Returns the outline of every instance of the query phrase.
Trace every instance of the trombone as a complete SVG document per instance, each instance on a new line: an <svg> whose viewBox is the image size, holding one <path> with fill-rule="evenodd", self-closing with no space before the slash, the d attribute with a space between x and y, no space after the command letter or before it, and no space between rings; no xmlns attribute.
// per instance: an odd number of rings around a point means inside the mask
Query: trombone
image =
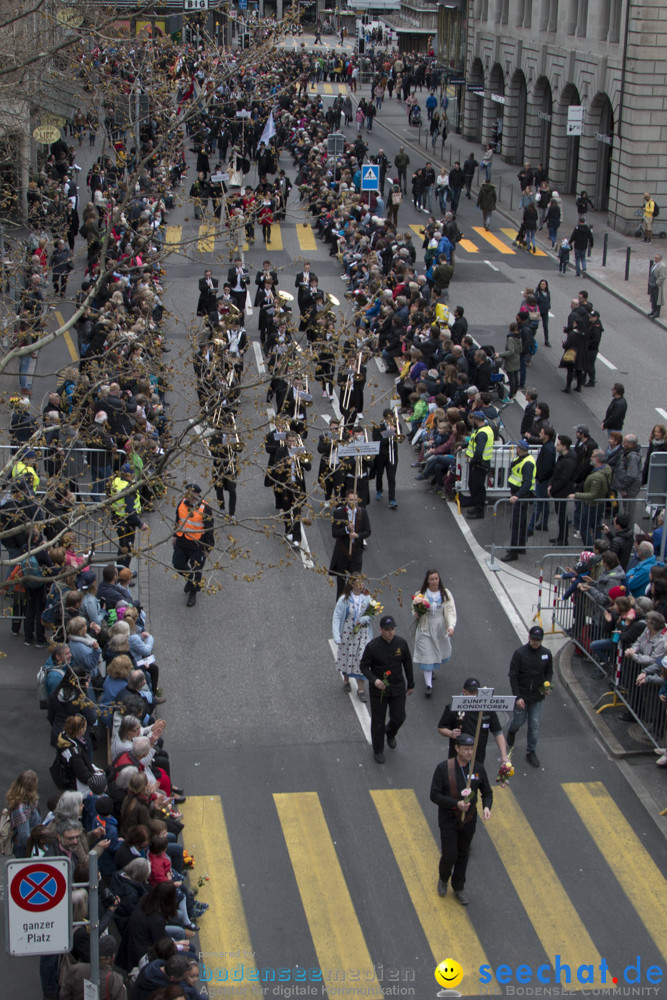
<svg viewBox="0 0 667 1000"><path fill-rule="evenodd" d="M338 447L343 441L343 435L344 427L342 423L339 428L338 438L332 438L329 459L329 466L332 471L336 469L338 464Z"/></svg>
<svg viewBox="0 0 667 1000"><path fill-rule="evenodd" d="M393 418L394 424L393 433L390 429L388 447L389 455L389 462L393 465L396 461L396 444L404 442L406 438L405 434L400 433L400 423L398 406L393 407Z"/></svg>
<svg viewBox="0 0 667 1000"><path fill-rule="evenodd" d="M360 455L355 456L355 493L356 491L356 478L363 478L363 464L364 458ZM368 432L367 428L364 428L364 437L365 443L368 443Z"/></svg>
<svg viewBox="0 0 667 1000"><path fill-rule="evenodd" d="M229 443L232 451L239 453L244 450L245 444L240 438L238 432L236 424L235 415L232 413L230 414L233 431L233 440Z"/></svg>

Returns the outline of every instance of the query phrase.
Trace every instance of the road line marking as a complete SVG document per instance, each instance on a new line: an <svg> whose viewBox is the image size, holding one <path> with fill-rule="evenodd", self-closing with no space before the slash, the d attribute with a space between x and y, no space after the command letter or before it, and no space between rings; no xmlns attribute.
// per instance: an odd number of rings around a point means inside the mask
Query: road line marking
<svg viewBox="0 0 667 1000"><path fill-rule="evenodd" d="M311 225L308 223L303 223L296 226L298 239L300 248L303 251L317 251L317 246L316 240Z"/></svg>
<svg viewBox="0 0 667 1000"><path fill-rule="evenodd" d="M515 255L515 251L493 234L482 227L473 227L473 230L482 238L503 254L508 255Z"/></svg>
<svg viewBox="0 0 667 1000"><path fill-rule="evenodd" d="M659 415L663 417L663 419L667 420L667 411L661 408L657 407L655 408Z"/></svg>
<svg viewBox="0 0 667 1000"><path fill-rule="evenodd" d="M280 223L272 223L272 232L271 239L266 244L266 249L273 251L283 251L283 244Z"/></svg>
<svg viewBox="0 0 667 1000"><path fill-rule="evenodd" d="M215 248L215 226L206 223L202 223L199 228L199 232L197 244L198 250L203 253L213 252Z"/></svg>
<svg viewBox="0 0 667 1000"><path fill-rule="evenodd" d="M196 855L200 871L207 873L211 880L201 887L201 895L208 898L209 907L199 933L202 953L215 956L216 973L220 969L226 980L215 974L215 987L232 989L239 984L232 979L232 971L238 969L238 960L225 957L235 954L250 955L254 954L247 924L221 800L219 796L188 796L187 801L181 806L188 825L188 848ZM247 982L244 987L254 1000L261 1000L263 993L258 984ZM224 942L224 954L221 950L220 942Z"/></svg>
<svg viewBox="0 0 667 1000"><path fill-rule="evenodd" d="M331 83L327 82L323 84L324 93L327 94L333 94L333 87Z"/></svg>
<svg viewBox="0 0 667 1000"><path fill-rule="evenodd" d="M612 370L618 370L616 366L607 359L599 352L597 355L597 360L601 361L607 367Z"/></svg>
<svg viewBox="0 0 667 1000"><path fill-rule="evenodd" d="M70 330L66 330L63 335L63 338L67 346L72 361L78 361L79 359L78 351L73 342ZM55 316L59 327L62 327L66 322L59 310L55 310Z"/></svg>
<svg viewBox="0 0 667 1000"><path fill-rule="evenodd" d="M667 948L663 931L667 918L666 891L667 887L664 877L621 811L601 782L584 782L580 783L563 783L563 788L600 852L603 856L663 957L667 960Z"/></svg>
<svg viewBox="0 0 667 1000"><path fill-rule="evenodd" d="M180 245L182 234L182 225L170 225L166 227L166 237L165 241L167 246L175 246Z"/></svg>
<svg viewBox="0 0 667 1000"><path fill-rule="evenodd" d="M497 272L499 271L499 268L493 264L493 263L488 260L485 260L484 263L488 265L491 269Z"/></svg>
<svg viewBox="0 0 667 1000"><path fill-rule="evenodd" d="M353 688L349 695L351 701L366 740L370 747L372 744L370 726L370 717L369 710L366 703L361 702L357 696L358 684L354 678L350 678L350 682ZM334 659L337 663L337 654L338 648L332 637L329 641L330 648Z"/></svg>
<svg viewBox="0 0 667 1000"><path fill-rule="evenodd" d="M364 995L372 1000L383 1000L383 992L375 974L373 964L326 821L317 792L275 793L273 797L294 872L320 969L325 970L354 969L363 977Z"/></svg>
<svg viewBox="0 0 667 1000"><path fill-rule="evenodd" d="M259 375L266 373L266 367L263 359L261 345L258 341L252 341L252 346Z"/></svg>
<svg viewBox="0 0 667 1000"><path fill-rule="evenodd" d="M492 841L514 889L549 960L558 953L567 957L568 964L573 969L581 965L591 965L596 967L595 985L600 985L599 968L601 957L540 843L511 790L506 788L498 798L497 807L493 812L493 822L486 825L486 831ZM534 877L536 872L540 873L538 878Z"/></svg>
<svg viewBox="0 0 667 1000"><path fill-rule="evenodd" d="M412 789L370 790L374 803L400 872L436 963L442 960L440 956L455 955L465 971L465 976L461 990L465 995L479 996L479 983L476 977L470 981L476 970L489 963L467 910L458 903L451 892L446 899L440 899L437 894L438 865L440 854L429 825Z"/></svg>
<svg viewBox="0 0 667 1000"><path fill-rule="evenodd" d="M463 237L458 243L458 245L470 253L479 253L479 248L471 241Z"/></svg>

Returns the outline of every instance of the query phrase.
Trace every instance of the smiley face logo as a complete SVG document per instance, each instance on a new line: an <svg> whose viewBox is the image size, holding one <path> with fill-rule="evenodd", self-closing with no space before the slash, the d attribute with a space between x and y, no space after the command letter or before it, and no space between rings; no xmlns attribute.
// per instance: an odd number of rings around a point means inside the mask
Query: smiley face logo
<svg viewBox="0 0 667 1000"><path fill-rule="evenodd" d="M453 989L461 983L464 973L462 966L455 960L451 958L447 958L440 962L436 968L434 974L436 980L441 987Z"/></svg>

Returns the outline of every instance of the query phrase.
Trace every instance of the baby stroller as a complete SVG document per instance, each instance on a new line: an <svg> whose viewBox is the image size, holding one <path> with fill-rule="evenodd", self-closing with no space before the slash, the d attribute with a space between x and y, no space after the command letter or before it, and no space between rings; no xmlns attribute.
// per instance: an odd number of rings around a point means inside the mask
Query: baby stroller
<svg viewBox="0 0 667 1000"><path fill-rule="evenodd" d="M481 345L481 349L485 351L492 364L492 373L490 377L490 391L495 392L500 402L506 404L509 402L508 389L505 379L505 374L501 366L501 362L495 359L495 349L493 345Z"/></svg>
<svg viewBox="0 0 667 1000"><path fill-rule="evenodd" d="M417 104L415 104L410 111L408 120L410 125L417 127L421 126L422 124L421 107Z"/></svg>

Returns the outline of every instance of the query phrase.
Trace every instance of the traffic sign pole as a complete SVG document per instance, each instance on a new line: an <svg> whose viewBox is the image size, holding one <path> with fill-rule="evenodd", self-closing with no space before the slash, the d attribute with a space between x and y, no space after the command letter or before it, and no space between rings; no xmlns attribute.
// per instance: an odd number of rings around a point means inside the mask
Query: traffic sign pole
<svg viewBox="0 0 667 1000"><path fill-rule="evenodd" d="M13 860L5 862L5 873L7 890L5 900L6 947L9 954L16 956L32 956L60 954L70 951L72 946L71 867L69 859L65 857Z"/></svg>

